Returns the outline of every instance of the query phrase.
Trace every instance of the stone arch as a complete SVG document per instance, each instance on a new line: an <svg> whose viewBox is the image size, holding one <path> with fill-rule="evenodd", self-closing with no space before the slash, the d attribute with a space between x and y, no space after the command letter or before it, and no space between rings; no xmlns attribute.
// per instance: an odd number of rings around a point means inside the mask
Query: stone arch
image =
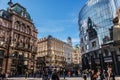
<svg viewBox="0 0 120 80"><path fill-rule="evenodd" d="M23 52L14 51L12 54L12 62L11 67L12 65L13 69L11 69L11 71L13 75L14 76L18 75L22 75L25 74L25 69L24 60L24 56Z"/></svg>

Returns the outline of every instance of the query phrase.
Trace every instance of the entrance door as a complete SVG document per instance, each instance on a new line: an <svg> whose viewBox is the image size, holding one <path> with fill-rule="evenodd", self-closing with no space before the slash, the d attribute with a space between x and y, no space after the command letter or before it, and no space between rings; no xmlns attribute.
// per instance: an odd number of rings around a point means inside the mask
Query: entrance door
<svg viewBox="0 0 120 80"><path fill-rule="evenodd" d="M26 67L24 67L24 58L23 54L19 54L18 52L14 52L12 55L12 60L13 58L12 63L12 68L13 66L12 72L14 75L12 76L20 76L25 74Z"/></svg>

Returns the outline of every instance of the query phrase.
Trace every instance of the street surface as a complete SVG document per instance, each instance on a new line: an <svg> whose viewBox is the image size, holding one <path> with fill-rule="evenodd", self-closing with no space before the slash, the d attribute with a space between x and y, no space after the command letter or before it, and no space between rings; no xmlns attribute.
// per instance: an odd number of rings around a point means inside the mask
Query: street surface
<svg viewBox="0 0 120 80"><path fill-rule="evenodd" d="M7 80L42 80L42 78L26 78L20 77L22 78L11 78ZM60 78L60 80L83 80L83 78L79 77L73 77L69 78L67 77L66 79ZM90 80L89 78L88 80Z"/></svg>
<svg viewBox="0 0 120 80"><path fill-rule="evenodd" d="M7 80L42 80L42 78L28 78L21 77L17 78L10 78ZM81 77L72 77L68 78L68 76L66 79L60 78L60 80L83 80L83 78ZM114 80L120 80L120 77L116 77L116 79ZM86 79L89 80L90 80L90 78Z"/></svg>

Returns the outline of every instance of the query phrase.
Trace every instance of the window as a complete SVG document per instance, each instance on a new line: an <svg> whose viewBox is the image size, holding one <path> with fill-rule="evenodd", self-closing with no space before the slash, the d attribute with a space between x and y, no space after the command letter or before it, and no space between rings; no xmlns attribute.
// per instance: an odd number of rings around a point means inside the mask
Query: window
<svg viewBox="0 0 120 80"><path fill-rule="evenodd" d="M86 50L88 50L89 49L89 45L85 45Z"/></svg>
<svg viewBox="0 0 120 80"><path fill-rule="evenodd" d="M15 22L15 29L19 30L19 22L17 22L19 21Z"/></svg>
<svg viewBox="0 0 120 80"><path fill-rule="evenodd" d="M106 56L109 56L108 50L106 48L104 51Z"/></svg>
<svg viewBox="0 0 120 80"><path fill-rule="evenodd" d="M4 55L4 51L2 50L0 50L0 56L3 57Z"/></svg>
<svg viewBox="0 0 120 80"><path fill-rule="evenodd" d="M96 47L96 41L93 41L92 43L92 47Z"/></svg>
<svg viewBox="0 0 120 80"><path fill-rule="evenodd" d="M86 34L84 38L86 42L87 39L88 41L88 36Z"/></svg>

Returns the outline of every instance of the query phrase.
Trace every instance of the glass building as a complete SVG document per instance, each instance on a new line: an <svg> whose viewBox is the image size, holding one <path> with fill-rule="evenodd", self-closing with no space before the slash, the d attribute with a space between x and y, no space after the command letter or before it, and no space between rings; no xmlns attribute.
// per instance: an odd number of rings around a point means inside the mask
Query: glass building
<svg viewBox="0 0 120 80"><path fill-rule="evenodd" d="M85 4L80 11L79 16L78 24L79 24L80 37L80 41L82 54L83 62L85 61L89 64L92 64L92 62L90 62L91 56L96 60L96 63L99 67L100 65L99 66L100 62L100 59L99 61L100 55L98 54L102 53L103 59L104 60L106 64L104 65L110 64L108 65L112 64L111 65L113 64L109 62L112 62L112 57L111 57L108 59L107 60L108 56L112 56L112 54L110 52L110 48L103 49L103 48L102 44L103 45L107 43L111 42L110 29L114 24L113 25L113 20L116 16L116 12L117 10L120 6L120 0L88 0ZM118 54L120 53L119 51Z"/></svg>

